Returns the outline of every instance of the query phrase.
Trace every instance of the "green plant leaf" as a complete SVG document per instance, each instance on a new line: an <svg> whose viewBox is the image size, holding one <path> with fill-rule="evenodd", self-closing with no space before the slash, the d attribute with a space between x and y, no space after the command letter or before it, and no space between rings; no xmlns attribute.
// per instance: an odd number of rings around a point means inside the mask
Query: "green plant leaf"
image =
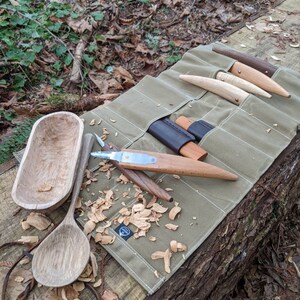
<svg viewBox="0 0 300 300"><path fill-rule="evenodd" d="M63 79L52 78L51 77L50 82L54 87L60 87L62 85L63 81Z"/></svg>
<svg viewBox="0 0 300 300"><path fill-rule="evenodd" d="M34 46L33 44L31 48L34 53L38 53L43 49L43 45L41 45L35 44Z"/></svg>
<svg viewBox="0 0 300 300"><path fill-rule="evenodd" d="M66 53L68 49L67 48L67 47L61 44L57 47L55 47L55 54L60 57L65 53Z"/></svg>
<svg viewBox="0 0 300 300"><path fill-rule="evenodd" d="M84 53L83 58L89 65L92 65L94 61L94 57L87 55L89 54L85 54Z"/></svg>
<svg viewBox="0 0 300 300"><path fill-rule="evenodd" d="M90 52L92 52L97 49L98 49L98 47L96 43L92 43L88 46L87 50Z"/></svg>
<svg viewBox="0 0 300 300"><path fill-rule="evenodd" d="M60 71L62 67L62 63L58 61L59 62L54 63L52 66L56 71Z"/></svg>
<svg viewBox="0 0 300 300"><path fill-rule="evenodd" d="M59 18L64 18L62 17L68 16L70 15L70 11L65 9L61 9L63 10L58 10L55 14L55 16Z"/></svg>
<svg viewBox="0 0 300 300"><path fill-rule="evenodd" d="M14 78L13 83L13 87L18 90L24 87L25 85L26 80L24 75L20 73L17 73Z"/></svg>
<svg viewBox="0 0 300 300"><path fill-rule="evenodd" d="M91 14L95 21L99 21L103 20L104 16L103 12L101 11L95 11L97 12L92 12Z"/></svg>
<svg viewBox="0 0 300 300"><path fill-rule="evenodd" d="M67 54L64 58L64 63L67 67L68 66L72 63L73 59L71 55L69 54Z"/></svg>

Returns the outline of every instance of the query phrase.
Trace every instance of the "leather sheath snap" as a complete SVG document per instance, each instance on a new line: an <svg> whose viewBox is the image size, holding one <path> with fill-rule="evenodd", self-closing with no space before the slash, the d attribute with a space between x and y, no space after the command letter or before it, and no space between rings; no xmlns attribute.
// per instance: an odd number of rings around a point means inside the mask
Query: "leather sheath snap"
<svg viewBox="0 0 300 300"><path fill-rule="evenodd" d="M180 116L180 117L176 119L176 124L183 128L193 135L199 141L211 130L215 127L214 126L203 120L200 120L193 122L189 119L183 116Z"/></svg>
<svg viewBox="0 0 300 300"><path fill-rule="evenodd" d="M168 118L163 118L152 123L147 131L151 134L166 146L175 152L180 154L186 157L197 160L202 160L207 156L207 152L192 141L196 140L194 136L179 126Z"/></svg>

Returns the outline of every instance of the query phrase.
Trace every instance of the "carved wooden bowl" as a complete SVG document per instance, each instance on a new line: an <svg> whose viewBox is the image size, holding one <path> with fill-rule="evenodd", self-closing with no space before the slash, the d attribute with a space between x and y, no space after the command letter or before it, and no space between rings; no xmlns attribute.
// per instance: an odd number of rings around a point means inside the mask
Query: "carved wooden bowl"
<svg viewBox="0 0 300 300"><path fill-rule="evenodd" d="M81 119L73 113L67 112L56 112L43 117L34 124L21 162L19 167L12 191L12 199L20 206L29 210L44 210L53 209L61 205L68 197L72 189L73 183L75 178L77 165L81 148L83 129L83 123Z"/></svg>

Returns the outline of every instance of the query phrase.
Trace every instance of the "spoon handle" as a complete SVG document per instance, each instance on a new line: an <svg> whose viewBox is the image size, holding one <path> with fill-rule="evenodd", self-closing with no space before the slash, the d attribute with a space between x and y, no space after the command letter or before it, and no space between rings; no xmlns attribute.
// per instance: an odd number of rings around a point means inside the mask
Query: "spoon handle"
<svg viewBox="0 0 300 300"><path fill-rule="evenodd" d="M92 134L88 133L84 135L82 145L81 154L78 167L77 170L77 175L74 183L71 201L66 217L66 219L73 219L74 212L76 204L76 201L80 192L80 190L84 176L85 169L87 165L92 147L94 142L95 138Z"/></svg>

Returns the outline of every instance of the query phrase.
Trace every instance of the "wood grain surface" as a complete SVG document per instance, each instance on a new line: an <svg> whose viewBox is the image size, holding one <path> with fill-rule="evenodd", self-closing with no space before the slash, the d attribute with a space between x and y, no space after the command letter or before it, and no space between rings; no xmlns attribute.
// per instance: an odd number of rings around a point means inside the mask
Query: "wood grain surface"
<svg viewBox="0 0 300 300"><path fill-rule="evenodd" d="M20 206L29 210L39 210L54 209L63 203L69 195L75 178L77 165L81 147L83 128L83 124L79 117L72 113L66 112L58 112L43 117L34 124L27 146L20 165L12 191L12 199Z"/></svg>
<svg viewBox="0 0 300 300"><path fill-rule="evenodd" d="M233 103L237 105L239 105L247 98L249 94L241 89L228 83L220 81L216 79L204 77L203 76L185 75L180 75L179 77L183 80L200 87L206 90L216 94Z"/></svg>
<svg viewBox="0 0 300 300"><path fill-rule="evenodd" d="M267 98L271 98L271 94L268 93L262 89L255 85L250 82L238 77L228 73L224 72L218 72L216 76L216 79L226 82L240 88L241 89L249 93L260 95Z"/></svg>
<svg viewBox="0 0 300 300"><path fill-rule="evenodd" d="M285 97L290 97L290 93L272 79L267 76L264 74L244 64L239 62L235 62L233 66L232 66L230 70L233 74L254 84L266 91L272 93Z"/></svg>
<svg viewBox="0 0 300 300"><path fill-rule="evenodd" d="M141 170L163 173L170 174L174 174L186 176L197 176L201 177L221 179L230 180L237 180L238 176L230 172L210 164L205 163L201 161L197 161L192 159L175 155L153 152L143 151L143 153L156 157L157 160L156 163L146 164L120 163L121 167L137 170ZM133 152L141 153L141 151L134 150L130 149L124 149L121 151L135 153Z"/></svg>
<svg viewBox="0 0 300 300"><path fill-rule="evenodd" d="M94 136L91 134L85 134L83 142L83 147L78 168L77 175L73 191L70 205L66 216L60 225L40 244L35 253L32 262L32 267L33 275L38 282L46 286L53 287L60 287L70 284L78 278L86 266L90 255L90 243L86 236L77 225L74 219L74 214L76 202L79 194L84 174L93 144L94 140Z"/></svg>

